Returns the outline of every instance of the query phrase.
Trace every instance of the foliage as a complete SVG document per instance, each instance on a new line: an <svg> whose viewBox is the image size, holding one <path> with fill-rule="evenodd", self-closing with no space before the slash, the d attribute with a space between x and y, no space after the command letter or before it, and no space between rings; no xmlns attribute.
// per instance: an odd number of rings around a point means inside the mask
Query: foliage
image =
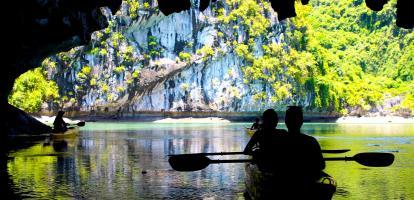
<svg viewBox="0 0 414 200"><path fill-rule="evenodd" d="M91 78L91 70L92 70L90 66L84 66L77 74L78 80L82 83L84 83Z"/></svg>
<svg viewBox="0 0 414 200"><path fill-rule="evenodd" d="M247 66L243 68L245 83L260 81L274 90L270 99L274 102L289 100L303 104L308 105L307 109L314 109L344 113L348 113L347 109L357 109L368 111L383 103L386 98L401 96L404 100L395 110L408 110L412 113L414 102L410 93L413 89L414 61L414 33L394 26L392 6L395 6L395 1L391 1L382 11L375 13L366 8L364 4L355 5L353 0L315 0L310 6L296 5L298 17L287 20L286 27L286 42L279 44L271 42L261 46L265 54L258 56L253 56L252 45L240 44L235 44L235 55L245 58ZM256 100L264 100L268 94L262 92L252 96ZM357 18L358 23L354 23Z"/></svg>
<svg viewBox="0 0 414 200"><path fill-rule="evenodd" d="M128 46L122 50L121 53L122 56L125 63L132 63L134 61L133 54L134 50L133 46Z"/></svg>
<svg viewBox="0 0 414 200"><path fill-rule="evenodd" d="M27 112L31 112L31 113L39 111L43 102L51 102L55 101L59 97L58 88L55 82L47 80L45 74L42 70L42 68L36 68L25 73L16 79L11 95L9 97L9 103Z"/></svg>
<svg viewBox="0 0 414 200"><path fill-rule="evenodd" d="M244 0L242 1L238 1L238 6L229 13L228 16L224 16L224 10L219 9L217 12L219 21L225 24L232 22L239 22L232 28L236 30L240 27L238 25L243 25L243 26L251 37L256 37L261 35L265 33L266 29L271 25L268 19L264 17L263 13L265 8L261 5L255 0ZM233 1L228 1L229 5L233 5L237 2Z"/></svg>
<svg viewBox="0 0 414 200"><path fill-rule="evenodd" d="M101 88L101 89L103 93L107 93L109 90L109 86L107 84L103 84Z"/></svg>
<svg viewBox="0 0 414 200"><path fill-rule="evenodd" d="M93 55L98 55L100 53L100 49L98 47L96 47L94 48L89 52Z"/></svg>
<svg viewBox="0 0 414 200"><path fill-rule="evenodd" d="M113 48L118 48L119 46L120 41L124 40L124 35L123 37L122 33L118 32L113 32L115 33L112 33L111 39Z"/></svg>
<svg viewBox="0 0 414 200"><path fill-rule="evenodd" d="M50 58L46 58L45 61L44 59L41 65L43 66L41 67L45 69L49 68L52 69L56 69L57 63Z"/></svg>
<svg viewBox="0 0 414 200"><path fill-rule="evenodd" d="M186 52L180 52L179 55L180 60L182 61L189 62L191 58L191 54Z"/></svg>
<svg viewBox="0 0 414 200"><path fill-rule="evenodd" d="M129 13L129 16L133 19L135 19L137 16L137 12L140 6L138 0L127 0L126 2L129 7L128 9Z"/></svg>
<svg viewBox="0 0 414 200"><path fill-rule="evenodd" d="M140 71L139 70L135 70L132 74L132 77L135 79L139 78L139 73Z"/></svg>
<svg viewBox="0 0 414 200"><path fill-rule="evenodd" d="M124 72L125 70L125 66L121 65L122 66L115 67L113 71L117 74L120 74Z"/></svg>
<svg viewBox="0 0 414 200"><path fill-rule="evenodd" d="M109 53L108 52L105 48L101 48L99 52L99 53L101 56L105 56Z"/></svg>
<svg viewBox="0 0 414 200"><path fill-rule="evenodd" d="M187 91L190 87L190 84L188 83L182 83L180 87L183 91Z"/></svg>
<svg viewBox="0 0 414 200"><path fill-rule="evenodd" d="M117 92L121 93L125 91L125 88L121 86L119 86L116 88Z"/></svg>
<svg viewBox="0 0 414 200"><path fill-rule="evenodd" d="M215 53L213 48L210 46L207 45L203 46L200 50L199 48L196 52L196 54L204 56L203 57L203 59L204 61L212 57L214 54Z"/></svg>
<svg viewBox="0 0 414 200"><path fill-rule="evenodd" d="M144 2L143 6L145 10L146 9L149 9L150 8L150 4L148 2Z"/></svg>
<svg viewBox="0 0 414 200"><path fill-rule="evenodd" d="M94 86L98 83L97 82L95 78L93 78L91 79L89 84L91 85L89 86Z"/></svg>
<svg viewBox="0 0 414 200"><path fill-rule="evenodd" d="M159 57L162 50L158 43L158 39L154 36L148 36L147 40L148 44L149 56L150 54L151 58L156 59L154 58Z"/></svg>

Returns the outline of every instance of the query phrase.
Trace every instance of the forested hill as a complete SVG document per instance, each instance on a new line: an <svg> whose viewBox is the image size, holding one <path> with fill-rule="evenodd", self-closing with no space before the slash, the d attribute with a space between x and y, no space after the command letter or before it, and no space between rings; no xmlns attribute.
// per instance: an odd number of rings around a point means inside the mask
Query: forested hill
<svg viewBox="0 0 414 200"><path fill-rule="evenodd" d="M158 10L156 1L126 0L116 15L108 14L110 25L107 29L94 33L91 44L47 58L39 68L24 74L16 81L13 93L9 99L10 103L29 112L52 111L60 109L84 111L117 110L120 106L125 112L148 111L226 111L230 112L259 111L271 107L282 110L288 105L302 105L308 111L332 112L355 115L378 114L394 114L409 116L414 115L414 31L401 29L395 25L395 1L391 0L380 13L371 11L362 0L312 0L308 6L296 5L298 17L279 22L275 13L268 2L259 0L231 0L214 2L203 12L199 12L195 0L192 9L166 16Z"/></svg>

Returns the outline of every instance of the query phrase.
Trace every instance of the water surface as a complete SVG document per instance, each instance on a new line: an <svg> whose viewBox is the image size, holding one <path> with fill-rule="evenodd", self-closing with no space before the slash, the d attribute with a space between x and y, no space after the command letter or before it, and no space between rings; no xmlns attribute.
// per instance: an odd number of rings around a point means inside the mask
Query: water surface
<svg viewBox="0 0 414 200"><path fill-rule="evenodd" d="M79 138L62 141L52 141L44 140L36 142L30 148L9 152L12 159L8 161L7 166L13 190L23 198L50 199L172 199L243 199L245 173L243 164L219 164L211 165L204 170L193 172L177 172L171 169L167 161L169 154L232 151L241 151L250 138L243 129L251 124L236 123L222 124L165 124L124 122L126 123L89 123L82 128ZM328 162L326 171L338 181L338 190L333 199L414 199L414 128L414 124L358 125L320 124L310 123L304 125L303 131L317 138L323 149L352 149L352 151L343 155L351 156L359 152L371 151L376 152L394 152L396 156L395 162L391 167L381 168L373 168L365 167L353 162ZM219 158L241 158L241 156L223 156Z"/></svg>

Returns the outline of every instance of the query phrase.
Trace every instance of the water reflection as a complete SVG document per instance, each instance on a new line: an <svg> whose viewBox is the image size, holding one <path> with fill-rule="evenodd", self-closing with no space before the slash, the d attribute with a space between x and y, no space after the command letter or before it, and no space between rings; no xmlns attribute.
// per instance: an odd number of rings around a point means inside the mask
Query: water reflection
<svg viewBox="0 0 414 200"><path fill-rule="evenodd" d="M41 198L102 198L106 199L119 197L119 193L126 199L147 198L151 199L168 197L175 198L189 197L194 198L205 198L209 197L222 198L239 196L243 191L242 179L244 175L243 166L233 163L234 167L221 165L213 166L206 170L190 173L179 173L171 170L166 160L168 154L192 152L237 151L241 150L240 144L245 143L245 137L236 137L236 139L224 129L215 127L213 132L207 127L202 128L175 127L171 129L149 130L95 131L84 131L79 139L71 140L50 141L41 142L27 149L17 151L10 154L13 159L8 162L8 172L12 177L16 190L22 197Z"/></svg>
<svg viewBox="0 0 414 200"><path fill-rule="evenodd" d="M231 164L211 165L204 170L186 173L173 171L167 161L167 154L204 152L241 151L249 139L244 130L245 124L214 125L210 124L186 125L173 124L155 125L151 123L129 123L113 124L92 123L86 127L77 139L54 141L39 141L29 148L13 151L8 155L13 158L6 163L11 180L7 184L12 187L17 194L24 198L41 198L110 199L117 198L134 199L161 199L165 198L180 199L209 199L243 199L245 173L243 164ZM329 162L326 171L338 180L339 189L333 199L414 199L414 186L411 182L414 178L414 133L414 125L407 125L388 128L379 128L375 126L341 126L333 124L305 124L304 132L315 135L324 149L352 148L348 156L364 151L373 151L396 150L396 161L392 167L384 168L367 168L352 162ZM239 158L228 156L222 158Z"/></svg>

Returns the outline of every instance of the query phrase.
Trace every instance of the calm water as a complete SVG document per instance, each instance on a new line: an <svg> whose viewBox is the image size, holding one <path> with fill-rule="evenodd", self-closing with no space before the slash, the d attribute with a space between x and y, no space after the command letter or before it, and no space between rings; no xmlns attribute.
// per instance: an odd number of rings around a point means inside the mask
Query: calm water
<svg viewBox="0 0 414 200"><path fill-rule="evenodd" d="M228 124L165 124L143 123L89 123L82 129L79 138L62 142L40 141L30 148L16 151L8 155L14 158L8 161L7 168L15 192L25 198L48 199L190 199L243 199L245 173L243 164L227 164L211 165L204 170L193 172L177 172L172 170L167 162L168 154L231 151L241 151L249 139L243 128L249 124L234 123ZM414 199L414 124L408 125L349 125L327 124L304 124L303 131L317 138L323 149L338 149L349 148L353 151L342 155L351 156L356 153L365 151L384 152L395 152L396 160L390 168L368 168L353 162L328 162L326 171L338 181L338 190L333 199ZM236 156L224 156L220 158L241 158Z"/></svg>

